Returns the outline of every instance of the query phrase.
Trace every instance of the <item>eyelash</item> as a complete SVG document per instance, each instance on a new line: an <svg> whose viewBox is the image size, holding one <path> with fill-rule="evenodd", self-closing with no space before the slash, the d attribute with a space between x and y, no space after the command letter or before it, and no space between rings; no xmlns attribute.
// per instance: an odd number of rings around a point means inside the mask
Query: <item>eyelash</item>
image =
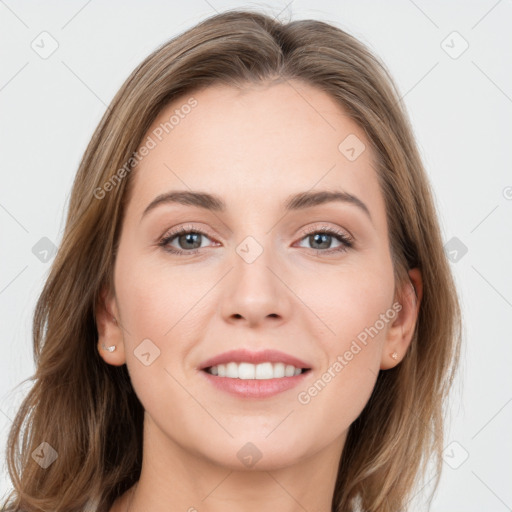
<svg viewBox="0 0 512 512"><path fill-rule="evenodd" d="M188 250L177 249L168 245L174 239L181 235L193 233L194 234L198 234L209 238L213 238L206 232L200 229L195 228L192 226L183 226L168 233L158 242L158 246L162 247L167 252L178 255L193 255L198 253L201 248L199 248ZM340 247L332 249L315 249L311 248L311 250L323 253L331 254L334 253L342 253L353 247L354 241L352 237L347 234L337 230L333 228L324 227L312 230L307 233L302 235L301 240L318 233L331 236L343 244Z"/></svg>

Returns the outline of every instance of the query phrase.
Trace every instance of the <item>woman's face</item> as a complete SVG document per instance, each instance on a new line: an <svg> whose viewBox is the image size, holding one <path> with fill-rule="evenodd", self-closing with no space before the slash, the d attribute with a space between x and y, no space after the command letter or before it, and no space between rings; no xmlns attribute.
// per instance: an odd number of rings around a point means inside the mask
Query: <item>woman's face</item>
<svg viewBox="0 0 512 512"><path fill-rule="evenodd" d="M397 302L383 195L379 187L372 152L364 133L327 94L297 81L268 86L249 86L242 91L225 86L210 87L174 102L163 111L145 136L139 153L143 158L133 171L133 191L125 213L115 267L115 296L107 296L107 308L123 328L107 327L105 343L119 343L119 350L101 355L111 364L126 364L135 390L145 410L147 435L213 463L235 468L257 464L259 468L282 467L334 447L341 451L349 425L358 417L369 398L379 371L399 363L408 344L407 308ZM202 368L213 358L234 350L247 352L226 356L228 377L217 364L211 375ZM309 369L297 376L281 376L293 357L297 367ZM255 359L263 351L277 351Z"/></svg>

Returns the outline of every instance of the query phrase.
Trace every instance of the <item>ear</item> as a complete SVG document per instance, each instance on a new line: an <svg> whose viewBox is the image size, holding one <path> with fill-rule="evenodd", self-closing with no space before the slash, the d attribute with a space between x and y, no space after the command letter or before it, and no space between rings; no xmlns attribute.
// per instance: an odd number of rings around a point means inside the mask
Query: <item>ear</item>
<svg viewBox="0 0 512 512"><path fill-rule="evenodd" d="M116 366L124 365L126 361L123 333L115 298L105 285L101 290L96 307L95 317L98 334L97 350L106 363ZM111 347L110 351L104 347Z"/></svg>
<svg viewBox="0 0 512 512"><path fill-rule="evenodd" d="M382 353L380 369L388 369L392 368L401 362L404 357L411 342L414 332L418 316L423 290L422 276L420 270L416 268L408 272L410 282L406 282L400 290L397 290L397 296L400 307L392 307L397 311L397 315L388 330Z"/></svg>

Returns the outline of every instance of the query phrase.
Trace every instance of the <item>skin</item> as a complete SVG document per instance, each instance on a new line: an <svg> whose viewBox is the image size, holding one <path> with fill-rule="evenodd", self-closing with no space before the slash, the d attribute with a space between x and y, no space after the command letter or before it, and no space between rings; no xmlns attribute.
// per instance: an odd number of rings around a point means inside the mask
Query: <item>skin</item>
<svg viewBox="0 0 512 512"><path fill-rule="evenodd" d="M135 167L133 192L124 216L114 276L115 291L104 289L97 317L99 337L98 350L107 364L127 366L135 390L145 410L143 460L140 482L116 501L111 511L223 511L299 510L330 511L338 464L349 427L368 402L379 371L399 364L411 340L421 298L421 276L417 268L409 272L411 282L402 288L396 287L389 247L384 198L378 184L373 154L365 134L326 93L295 80L292 87L286 83L233 88L217 84L193 94L199 104ZM234 348L263 349L272 347L307 361L312 368L302 385L266 399L240 399L212 387L197 368L206 359ZM319 379L362 331L376 322L399 298L402 309L307 405L299 402L296 396ZM153 209L141 220L142 212L156 196L172 190L194 190L220 195L227 205L226 212L211 212L191 205L165 204ZM333 202L298 211L284 212L283 203L290 194L314 190L341 190L357 196L368 208L372 219L352 203ZM190 227L207 232L197 254L180 256L168 253L157 243L173 228ZM324 245L308 236L321 227L335 228L354 237L354 246L343 252L326 253L343 245L334 236ZM355 134L367 147L355 161L349 161L337 147L349 134ZM264 251L249 264L235 250L248 235L254 238ZM145 338L160 349L160 355L146 367L133 352ZM250 441L263 456L253 467L243 465L236 454ZM175 101L162 112L147 135L185 102L187 98ZM196 246L178 237L168 244L187 252ZM102 344L118 347L112 353L102 349ZM419 300L410 292L413 283Z"/></svg>

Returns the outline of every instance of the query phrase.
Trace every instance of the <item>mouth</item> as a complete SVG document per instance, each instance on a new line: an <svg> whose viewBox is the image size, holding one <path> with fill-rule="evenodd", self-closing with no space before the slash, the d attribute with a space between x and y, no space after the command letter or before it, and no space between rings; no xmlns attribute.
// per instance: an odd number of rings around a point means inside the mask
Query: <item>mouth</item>
<svg viewBox="0 0 512 512"><path fill-rule="evenodd" d="M199 374L204 376L209 384L222 391L240 398L267 398L283 392L292 388L304 381L312 370L312 366L306 362L296 357L274 349L267 349L256 352L241 348L220 354L203 362L198 368Z"/></svg>
<svg viewBox="0 0 512 512"><path fill-rule="evenodd" d="M219 365L206 368L199 372L206 380L213 387L232 396L244 399L266 399L282 393L295 387L304 381L311 372L311 368L297 368L291 365L263 363L256 365L248 363L241 363L232 365L228 363L227 365ZM238 376L234 376L237 370ZM218 375L213 374L216 370ZM225 371L225 375L221 375Z"/></svg>
<svg viewBox="0 0 512 512"><path fill-rule="evenodd" d="M233 361L225 364L220 364L207 367L202 370L212 376L222 377L230 379L249 380L262 380L285 379L300 375L311 370L311 368L303 368L281 362L273 362L269 361L256 364L248 362L237 362Z"/></svg>

